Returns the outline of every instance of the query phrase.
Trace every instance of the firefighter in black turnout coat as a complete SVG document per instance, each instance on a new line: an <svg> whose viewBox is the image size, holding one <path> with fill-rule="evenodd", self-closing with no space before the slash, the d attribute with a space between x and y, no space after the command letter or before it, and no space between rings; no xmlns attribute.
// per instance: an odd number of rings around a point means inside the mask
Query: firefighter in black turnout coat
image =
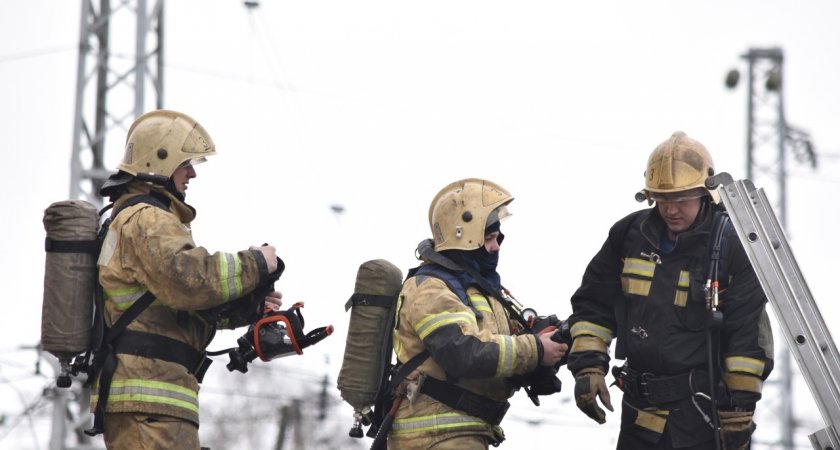
<svg viewBox="0 0 840 450"><path fill-rule="evenodd" d="M678 131L653 151L647 164L645 188L637 194L637 199L656 206L630 214L613 225L605 242L586 268L581 285L572 297L571 333L574 339L567 366L576 377L575 394L578 407L596 422L605 423L606 417L597 400L612 411L605 379L610 359L607 348L616 337L616 358L626 360L624 366L612 368L616 383L623 393L618 449L748 449L754 425L752 418L765 379L773 368L772 343L764 293L738 238L717 201L717 192L706 189L705 179L714 174L712 158L702 144ZM708 294L718 285L718 303Z"/></svg>

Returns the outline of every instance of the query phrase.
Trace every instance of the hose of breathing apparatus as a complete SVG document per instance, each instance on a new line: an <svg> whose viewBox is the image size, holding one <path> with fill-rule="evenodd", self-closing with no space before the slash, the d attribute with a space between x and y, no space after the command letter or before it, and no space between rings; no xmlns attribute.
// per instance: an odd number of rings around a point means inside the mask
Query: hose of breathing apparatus
<svg viewBox="0 0 840 450"><path fill-rule="evenodd" d="M727 212L721 211L715 215L713 226L708 276L704 287L706 307L711 317L711 324L707 331L707 359L709 382L710 417L706 415L692 397L692 402L713 430L716 450L721 450L721 439L720 420L716 405L715 382L716 365L717 357L714 344L716 335L723 321L722 312L718 310L719 302L719 271L723 238L727 225L730 220Z"/></svg>

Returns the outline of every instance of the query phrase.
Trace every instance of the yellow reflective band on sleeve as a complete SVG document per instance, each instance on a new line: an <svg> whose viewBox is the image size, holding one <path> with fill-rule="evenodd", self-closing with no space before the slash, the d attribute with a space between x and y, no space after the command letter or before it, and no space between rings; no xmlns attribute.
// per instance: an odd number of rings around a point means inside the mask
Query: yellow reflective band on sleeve
<svg viewBox="0 0 840 450"><path fill-rule="evenodd" d="M241 262L237 254L219 252L219 266L220 280L223 298L227 301L241 297L243 293L242 280L242 269Z"/></svg>
<svg viewBox="0 0 840 450"><path fill-rule="evenodd" d="M470 295L469 300L475 310L484 313L492 314L492 309L489 303L485 297L481 295Z"/></svg>
<svg viewBox="0 0 840 450"><path fill-rule="evenodd" d="M605 327L586 321L580 321L571 326L571 336L576 340L578 336L587 335L594 336L600 338L605 344L610 342L614 338L612 331Z"/></svg>
<svg viewBox="0 0 840 450"><path fill-rule="evenodd" d="M477 328L477 323L474 315L470 312L446 312L438 314L432 315L426 317L417 324L415 331L421 340L426 338L430 333L443 326L462 323L468 326L472 325Z"/></svg>
<svg viewBox="0 0 840 450"><path fill-rule="evenodd" d="M400 418L395 419L392 426L391 433L398 436L413 434L426 433L438 431L456 431L460 429L474 429L482 427L490 427L487 423L477 418L464 414L456 412L416 417Z"/></svg>
<svg viewBox="0 0 840 450"><path fill-rule="evenodd" d="M113 380L107 401L109 406L122 402L134 402L154 404L163 404L182 408L194 413L198 413L198 395L196 391L177 385L163 382L138 379L127 379L123 380ZM94 405L98 400L98 388L92 396L91 401Z"/></svg>
<svg viewBox="0 0 840 450"><path fill-rule="evenodd" d="M635 258L626 258L622 272L625 275L637 275L650 278L653 277L656 265L654 262L647 260Z"/></svg>
<svg viewBox="0 0 840 450"><path fill-rule="evenodd" d="M583 335L574 339L570 353L575 353L589 351L596 351L604 353L607 353L607 347L604 341L597 337L587 335Z"/></svg>
<svg viewBox="0 0 840 450"><path fill-rule="evenodd" d="M734 356L725 358L726 372L738 372L750 374L760 377L764 371L764 363L762 360L754 358Z"/></svg>
<svg viewBox="0 0 840 450"><path fill-rule="evenodd" d="M756 376L737 373L726 373L724 376L724 381L727 387L732 390L761 393L763 385L762 380Z"/></svg>
<svg viewBox="0 0 840 450"><path fill-rule="evenodd" d="M498 377L508 377L513 375L513 364L516 358L517 350L517 341L511 336L501 336L501 342L499 342L500 350L499 360L496 375Z"/></svg>

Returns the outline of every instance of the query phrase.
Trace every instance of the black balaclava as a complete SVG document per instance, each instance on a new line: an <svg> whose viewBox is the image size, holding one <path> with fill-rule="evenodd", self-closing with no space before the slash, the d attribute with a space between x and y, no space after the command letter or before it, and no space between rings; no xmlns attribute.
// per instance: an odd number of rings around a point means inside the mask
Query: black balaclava
<svg viewBox="0 0 840 450"><path fill-rule="evenodd" d="M458 264L468 266L482 276L491 286L495 291L501 291L501 285L500 276L496 270L499 259L499 252L492 253L488 252L483 244L479 248L472 250L447 250L440 252ZM500 231L500 222L496 221L485 229L485 236L496 231L500 232L498 240L500 245L504 237ZM461 273L462 280L472 285L480 286L467 271ZM489 292L488 295L495 295L495 292Z"/></svg>

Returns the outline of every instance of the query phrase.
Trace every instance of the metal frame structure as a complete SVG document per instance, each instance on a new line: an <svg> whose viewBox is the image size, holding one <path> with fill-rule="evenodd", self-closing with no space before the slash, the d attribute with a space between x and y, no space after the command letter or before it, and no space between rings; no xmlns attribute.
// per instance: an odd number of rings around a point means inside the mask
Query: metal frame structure
<svg viewBox="0 0 840 450"><path fill-rule="evenodd" d="M119 140L123 139L128 124L145 111L147 101L161 108L163 104L163 23L164 0L81 0L79 51L71 163L70 198L85 200L99 207L104 204L98 191L117 163L108 159L106 144L112 132L120 131ZM53 405L52 429L49 446L50 450L66 450L65 440L70 430L77 436L75 450L85 450L102 448L81 432L89 426L89 391L82 388L80 380L74 380L71 389L52 389L50 395ZM74 416L69 407L71 402L78 402L79 417ZM120 31L114 35L110 34L112 28ZM124 32L133 28L134 34Z"/></svg>
<svg viewBox="0 0 840 450"><path fill-rule="evenodd" d="M119 130L124 133L127 124L144 112L147 99L161 109L163 102L163 0L82 0L73 143L71 163L70 198L86 200L98 206L103 204L98 192L109 174L108 168L117 165L106 159L106 144L112 131ZM132 26L135 30L133 42L120 38L131 34L121 31ZM109 33L112 28L121 30L118 37ZM134 105L128 109L122 105Z"/></svg>
<svg viewBox="0 0 840 450"><path fill-rule="evenodd" d="M783 72L784 56L781 48L752 48L742 56L748 63L747 146L747 179L761 186L774 186L771 204L775 205L781 227L787 228L787 171L789 159L792 154L799 161L807 160L816 168L816 159L808 134L787 124L784 111L784 84ZM780 443L785 450L793 450L793 434L792 377L790 353L782 346L776 356L776 370L779 387L778 396L780 403L778 414L780 422Z"/></svg>

